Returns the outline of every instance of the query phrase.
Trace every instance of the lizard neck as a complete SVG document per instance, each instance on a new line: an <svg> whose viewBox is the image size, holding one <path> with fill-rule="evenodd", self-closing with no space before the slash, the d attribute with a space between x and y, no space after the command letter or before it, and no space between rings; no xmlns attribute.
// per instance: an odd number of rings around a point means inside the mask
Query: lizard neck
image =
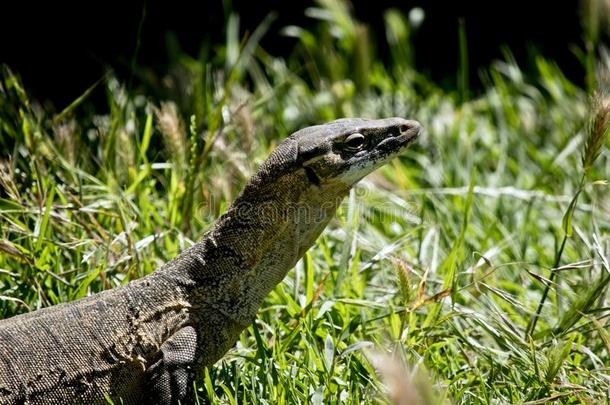
<svg viewBox="0 0 610 405"><path fill-rule="evenodd" d="M335 213L344 196L348 193L349 187L340 184L326 185L311 185L303 169L275 179L272 184L261 187L247 187L215 225L192 250L191 255L197 255L199 266L191 268L189 277L198 287L197 297L240 324L247 325L251 322L264 298L283 278L312 245Z"/></svg>

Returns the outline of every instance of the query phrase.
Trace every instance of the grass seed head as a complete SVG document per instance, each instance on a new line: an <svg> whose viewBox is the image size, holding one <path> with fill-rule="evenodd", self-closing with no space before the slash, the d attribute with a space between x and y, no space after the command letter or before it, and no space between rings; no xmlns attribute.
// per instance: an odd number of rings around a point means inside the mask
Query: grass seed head
<svg viewBox="0 0 610 405"><path fill-rule="evenodd" d="M592 116L587 128L587 137L584 151L582 159L584 174L587 175L595 161L598 157L610 131L610 96L597 92L593 97L591 102L592 108Z"/></svg>
<svg viewBox="0 0 610 405"><path fill-rule="evenodd" d="M164 142L172 160L179 165L186 163L186 144L187 146L185 127L183 122L178 112L176 104L172 102L162 102L159 108L154 109L157 120L157 126L163 137Z"/></svg>

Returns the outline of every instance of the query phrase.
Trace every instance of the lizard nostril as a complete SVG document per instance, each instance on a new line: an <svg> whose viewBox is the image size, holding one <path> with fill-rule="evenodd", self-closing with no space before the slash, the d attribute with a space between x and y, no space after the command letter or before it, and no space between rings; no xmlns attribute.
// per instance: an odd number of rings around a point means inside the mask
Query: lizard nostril
<svg viewBox="0 0 610 405"><path fill-rule="evenodd" d="M405 124L404 124L400 126L400 129L399 127L401 133L407 132L410 128L411 127Z"/></svg>

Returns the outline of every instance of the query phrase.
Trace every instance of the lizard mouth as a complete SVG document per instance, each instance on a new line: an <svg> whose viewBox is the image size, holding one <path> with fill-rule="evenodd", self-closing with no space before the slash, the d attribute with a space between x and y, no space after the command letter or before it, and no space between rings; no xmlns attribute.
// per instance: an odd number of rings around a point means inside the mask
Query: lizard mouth
<svg viewBox="0 0 610 405"><path fill-rule="evenodd" d="M389 135L382 140L376 145L375 149L380 155L385 156L398 154L419 136L421 132L421 125L413 121L409 126L405 125L406 128L401 128L401 133L398 135Z"/></svg>

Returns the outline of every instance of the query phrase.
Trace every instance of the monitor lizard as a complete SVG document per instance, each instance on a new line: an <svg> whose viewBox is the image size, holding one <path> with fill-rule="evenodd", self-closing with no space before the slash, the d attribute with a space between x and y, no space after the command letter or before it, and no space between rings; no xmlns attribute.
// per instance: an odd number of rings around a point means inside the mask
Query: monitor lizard
<svg viewBox="0 0 610 405"><path fill-rule="evenodd" d="M134 404L149 403L164 404L191 403L194 397L193 382L198 372L220 359L235 343L243 329L251 324L264 298L315 242L352 186L365 176L399 154L422 130L417 121L393 118L375 120L352 118L304 128L292 134L272 152L230 207L198 242L150 274L120 287L101 292L74 302L60 304L0 321L0 404L105 404L109 398L115 403Z"/></svg>

